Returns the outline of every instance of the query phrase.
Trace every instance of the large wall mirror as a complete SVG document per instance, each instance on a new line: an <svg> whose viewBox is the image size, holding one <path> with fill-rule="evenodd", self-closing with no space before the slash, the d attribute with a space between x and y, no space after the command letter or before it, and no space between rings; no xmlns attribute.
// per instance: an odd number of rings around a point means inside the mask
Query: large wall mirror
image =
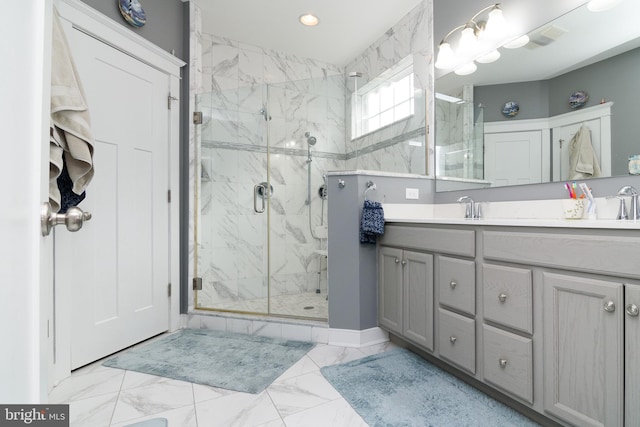
<svg viewBox="0 0 640 427"><path fill-rule="evenodd" d="M501 56L496 62L478 65L476 72L466 76L436 69L435 89L436 93L435 126L437 191L506 186L625 175L629 175L629 157L640 154L640 89L640 26L636 23L640 12L640 0L622 0L608 11L591 12L584 0L560 2L556 0L506 0L501 5L506 21L521 26L530 39L529 43L517 49L499 49ZM434 29L435 53L444 35L456 26L464 23L486 4L462 0L435 0Z"/></svg>

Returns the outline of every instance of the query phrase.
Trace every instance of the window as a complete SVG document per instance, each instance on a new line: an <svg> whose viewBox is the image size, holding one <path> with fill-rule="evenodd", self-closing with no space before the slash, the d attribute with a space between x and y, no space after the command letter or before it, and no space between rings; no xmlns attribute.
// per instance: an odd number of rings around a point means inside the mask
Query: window
<svg viewBox="0 0 640 427"><path fill-rule="evenodd" d="M364 86L352 95L352 139L356 138L397 122L414 114L414 80L412 58L408 56L398 64Z"/></svg>

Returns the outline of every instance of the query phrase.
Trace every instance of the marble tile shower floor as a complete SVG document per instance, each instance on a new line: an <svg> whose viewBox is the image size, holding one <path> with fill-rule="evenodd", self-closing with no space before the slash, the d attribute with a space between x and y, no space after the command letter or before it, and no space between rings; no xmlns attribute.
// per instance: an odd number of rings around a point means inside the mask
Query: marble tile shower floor
<svg viewBox="0 0 640 427"><path fill-rule="evenodd" d="M386 343L358 349L318 344L260 394L250 394L211 387L102 366L100 361L76 371L71 376L60 383L50 394L50 403L70 403L71 427L120 427L155 418L167 418L170 427L285 427L316 426L349 427L368 426L363 420L320 373L320 367L354 360L395 348L394 344Z"/></svg>
<svg viewBox="0 0 640 427"><path fill-rule="evenodd" d="M328 304L326 292L317 293L313 292L301 293L275 296L271 298L270 314L305 318L324 319L328 319ZM209 308L242 312L257 313L265 313L267 309L268 299L265 298L218 303Z"/></svg>

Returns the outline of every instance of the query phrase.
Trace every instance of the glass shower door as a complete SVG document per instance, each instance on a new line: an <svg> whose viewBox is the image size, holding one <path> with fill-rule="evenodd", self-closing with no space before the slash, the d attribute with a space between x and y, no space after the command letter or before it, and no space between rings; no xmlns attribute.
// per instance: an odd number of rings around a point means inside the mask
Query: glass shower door
<svg viewBox="0 0 640 427"><path fill-rule="evenodd" d="M247 102L248 97L243 95L242 90L201 94L196 97L196 111L202 112L203 117L202 124L196 126L196 137L200 152L195 154L201 171L195 179L196 206L197 218L194 218L196 239L195 256L195 275L202 278L202 289L195 292L195 308L246 313L269 314L268 300L269 208L271 189L268 173L268 116L257 97L253 102Z"/></svg>

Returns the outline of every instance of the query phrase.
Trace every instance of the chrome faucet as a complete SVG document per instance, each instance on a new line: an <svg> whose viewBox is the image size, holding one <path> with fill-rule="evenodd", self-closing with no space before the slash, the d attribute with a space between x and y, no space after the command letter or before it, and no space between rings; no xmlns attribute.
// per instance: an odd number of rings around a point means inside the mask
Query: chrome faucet
<svg viewBox="0 0 640 427"><path fill-rule="evenodd" d="M459 203L466 203L465 210L465 214L464 219L478 219L480 214L479 210L476 212L475 206L476 204L472 198L468 196L462 196L456 201Z"/></svg>
<svg viewBox="0 0 640 427"><path fill-rule="evenodd" d="M640 220L640 209L638 197L639 195L637 191L634 187L630 186L623 186L617 193L617 197L621 200L619 212L617 218L622 220L626 219L630 219L635 221ZM627 215L626 208L624 201L623 196L631 196L630 205L630 210L629 215Z"/></svg>

